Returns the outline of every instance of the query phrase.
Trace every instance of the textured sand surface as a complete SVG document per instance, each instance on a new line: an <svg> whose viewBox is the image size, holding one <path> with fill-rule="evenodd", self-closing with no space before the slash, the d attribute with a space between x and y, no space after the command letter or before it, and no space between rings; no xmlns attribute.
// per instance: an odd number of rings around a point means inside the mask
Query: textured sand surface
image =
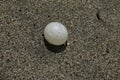
<svg viewBox="0 0 120 80"><path fill-rule="evenodd" d="M0 80L120 80L120 0L0 0ZM69 46L64 46L57 47L49 45L44 39L43 32L44 29L47 24L53 21L58 21L64 24L67 28L69 32L69 41L68 39Z"/></svg>

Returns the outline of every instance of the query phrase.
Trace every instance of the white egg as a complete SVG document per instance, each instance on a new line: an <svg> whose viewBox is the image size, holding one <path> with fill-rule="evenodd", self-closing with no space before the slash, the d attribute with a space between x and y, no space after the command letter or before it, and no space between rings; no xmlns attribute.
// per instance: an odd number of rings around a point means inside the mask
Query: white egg
<svg viewBox="0 0 120 80"><path fill-rule="evenodd" d="M62 24L58 22L52 22L50 23L45 27L44 34L45 39L51 44L54 45L61 45L65 43L67 41L68 37L68 32L65 26Z"/></svg>

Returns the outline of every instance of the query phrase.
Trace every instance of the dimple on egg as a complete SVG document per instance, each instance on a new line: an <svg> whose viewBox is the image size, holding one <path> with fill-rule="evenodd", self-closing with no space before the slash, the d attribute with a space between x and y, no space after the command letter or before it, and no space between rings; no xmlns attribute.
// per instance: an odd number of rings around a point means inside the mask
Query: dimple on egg
<svg viewBox="0 0 120 80"><path fill-rule="evenodd" d="M68 37L68 32L65 26L62 24L58 22L52 22L50 23L45 27L44 32L44 36L47 41L51 44L54 45L61 45L65 43L67 41Z"/></svg>

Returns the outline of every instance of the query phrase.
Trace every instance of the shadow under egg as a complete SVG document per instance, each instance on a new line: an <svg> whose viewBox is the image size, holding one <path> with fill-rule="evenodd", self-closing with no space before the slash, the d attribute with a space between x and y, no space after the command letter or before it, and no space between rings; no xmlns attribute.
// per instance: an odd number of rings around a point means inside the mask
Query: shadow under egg
<svg viewBox="0 0 120 80"><path fill-rule="evenodd" d="M57 53L64 52L64 50L65 50L67 46L67 41L65 44L58 46L50 44L44 37L44 42L47 49L52 52Z"/></svg>

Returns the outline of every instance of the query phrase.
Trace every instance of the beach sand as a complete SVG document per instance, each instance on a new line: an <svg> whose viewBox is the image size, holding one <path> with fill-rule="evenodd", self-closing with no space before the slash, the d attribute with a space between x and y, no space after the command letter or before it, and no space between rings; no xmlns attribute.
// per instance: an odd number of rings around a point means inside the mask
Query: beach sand
<svg viewBox="0 0 120 80"><path fill-rule="evenodd" d="M120 78L120 0L0 0L0 80L119 80ZM59 47L48 44L44 39L43 33L45 26L49 23L55 21L60 22L65 25L69 32L69 38L65 45L59 46Z"/></svg>

